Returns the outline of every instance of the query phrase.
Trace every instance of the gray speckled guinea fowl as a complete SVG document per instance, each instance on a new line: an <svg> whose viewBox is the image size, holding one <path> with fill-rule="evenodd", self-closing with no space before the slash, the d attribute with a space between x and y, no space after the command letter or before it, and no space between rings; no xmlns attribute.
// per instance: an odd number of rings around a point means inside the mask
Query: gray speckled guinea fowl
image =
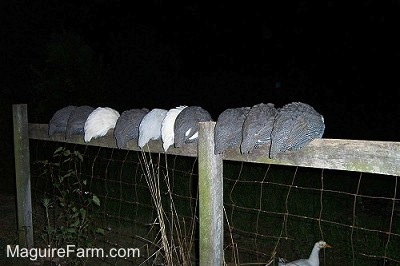
<svg viewBox="0 0 400 266"><path fill-rule="evenodd" d="M76 107L71 113L69 117L66 129L66 138L69 139L74 135L84 135L84 129L85 123L88 117L88 116L96 109L90 106L84 105L82 106Z"/></svg>
<svg viewBox="0 0 400 266"><path fill-rule="evenodd" d="M212 121L212 118L208 111L207 111L201 107L197 106L188 106L179 113L175 121L174 130L175 134L174 145L176 148L180 148L186 144L193 143L197 142L199 126L198 125L199 122L203 122Z"/></svg>
<svg viewBox="0 0 400 266"><path fill-rule="evenodd" d="M288 151L301 149L313 140L322 137L325 129L324 119L322 115L317 112L314 108L307 104L299 102L294 102L286 105L281 108L275 118L274 124L271 135L271 139L270 158L275 158L277 154Z"/></svg>
<svg viewBox="0 0 400 266"><path fill-rule="evenodd" d="M146 107L141 109L132 109L124 111L119 118L114 129L114 136L116 140L117 147L121 149L126 147L127 143L131 140L137 140L139 136L139 126L143 118L149 111Z"/></svg>
<svg viewBox="0 0 400 266"><path fill-rule="evenodd" d="M242 141L240 149L243 154L252 152L255 148L256 150L260 145L270 144L271 134L277 110L272 103L265 104L261 102L260 104L254 105L249 112L243 124L243 133Z"/></svg>
<svg viewBox="0 0 400 266"><path fill-rule="evenodd" d="M217 120L214 131L214 136L215 148L214 153L219 154L223 153L226 149L240 149L240 145L242 140L242 127L246 117L249 112L251 108L249 107L242 107L238 108L231 108L227 109L220 114Z"/></svg>
<svg viewBox="0 0 400 266"><path fill-rule="evenodd" d="M53 136L55 134L63 134L65 138L65 136L68 120L72 111L76 108L76 106L70 105L65 107L64 107L55 112L49 122L48 133L49 137Z"/></svg>

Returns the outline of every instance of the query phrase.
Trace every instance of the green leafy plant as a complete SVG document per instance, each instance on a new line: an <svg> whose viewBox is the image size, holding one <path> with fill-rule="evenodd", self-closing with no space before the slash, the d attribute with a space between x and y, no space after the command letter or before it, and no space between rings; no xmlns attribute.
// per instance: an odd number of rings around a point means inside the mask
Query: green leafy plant
<svg viewBox="0 0 400 266"><path fill-rule="evenodd" d="M91 247L96 234L104 234L104 229L97 226L93 213L100 205L100 201L98 197L90 191L87 180L81 174L80 170L83 159L82 154L78 151L71 151L61 146L54 152L52 161L45 160L36 162L43 165L42 175L44 175L52 181L52 199L45 197L42 200L42 204L45 209L46 223L42 236L47 245L54 247L61 247L71 243L77 247ZM50 209L53 209L53 215L51 215Z"/></svg>

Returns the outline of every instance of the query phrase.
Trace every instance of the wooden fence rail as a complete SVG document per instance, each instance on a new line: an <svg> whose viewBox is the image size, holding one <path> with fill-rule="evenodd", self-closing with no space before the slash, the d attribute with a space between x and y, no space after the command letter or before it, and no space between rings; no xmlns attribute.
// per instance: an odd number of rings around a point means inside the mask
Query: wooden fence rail
<svg viewBox="0 0 400 266"><path fill-rule="evenodd" d="M226 151L223 155L223 160L238 161L257 163L282 165L351 171L380 174L398 176L400 175L400 142L382 141L349 140L343 139L327 139L323 138L314 140L301 150L278 155L276 159L269 159L267 150L262 147L256 150L251 154L242 155L238 151L232 150ZM70 140L66 140L60 135L48 138L48 124L29 124L29 138L34 139L52 141L66 142L78 144L114 148L118 148L111 129L106 136L93 140L89 143L85 143L82 136L75 136ZM168 150L167 154L186 156L197 157L197 147L193 146L189 146L182 148L174 148L171 146ZM149 146L149 151L156 153L164 153L161 142L150 141ZM141 150L134 142L129 142L127 149L137 151Z"/></svg>
<svg viewBox="0 0 400 266"><path fill-rule="evenodd" d="M200 215L199 219L200 237L200 265L223 265L223 217L222 212L223 204L222 181L223 171L222 164L223 160L239 161L257 163L307 167L338 170L353 171L387 175L400 176L400 142L351 140L339 139L318 139L313 141L300 151L289 152L278 155L276 159L269 159L267 149L261 147L251 154L241 155L239 151L231 150L227 151L222 155L215 155L213 138L215 122L200 123L199 144L180 148L171 147L166 154L195 157L199 156L199 207ZM75 136L70 140L66 140L59 135L48 137L48 124L30 124L26 125L27 121L26 105L14 105L13 109L14 113L14 130L16 150L15 160L18 167L21 165L23 158L29 158L29 149L21 147L17 140L27 138L39 140L63 142L112 148L118 148L111 129L106 136L85 143L82 136ZM23 171L19 168L17 169L17 180L22 180L23 186L17 187L24 195L22 199L30 198L30 172L25 160L23 168L28 168ZM31 206L20 200L17 205L22 217L18 217L19 228L29 225L28 209ZM164 153L161 141L151 141L146 149L153 153ZM127 150L141 151L139 147L133 142L128 142ZM25 136L24 130L26 126L29 130L28 136ZM30 229L28 239L32 238ZM26 191L29 186L29 196Z"/></svg>

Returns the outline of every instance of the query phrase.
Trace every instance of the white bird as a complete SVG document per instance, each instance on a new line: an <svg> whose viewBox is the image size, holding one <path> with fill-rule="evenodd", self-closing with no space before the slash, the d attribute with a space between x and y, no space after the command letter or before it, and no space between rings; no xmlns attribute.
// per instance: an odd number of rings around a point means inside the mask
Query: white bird
<svg viewBox="0 0 400 266"><path fill-rule="evenodd" d="M90 113L85 123L84 128L84 141L89 143L92 138L95 139L99 137L105 136L109 130L114 128L118 119L120 116L119 112L109 107L98 107Z"/></svg>
<svg viewBox="0 0 400 266"><path fill-rule="evenodd" d="M165 152L167 151L170 146L174 144L174 127L176 118L182 110L186 108L188 106L184 105L182 105L175 108L169 109L165 117L162 122L161 131L161 136L163 144L163 148Z"/></svg>
<svg viewBox="0 0 400 266"><path fill-rule="evenodd" d="M280 258L278 264L278 266L319 266L319 251L324 248L331 248L331 246L324 241L320 241L316 243L315 244L310 255L308 259L301 259L290 262L287 262Z"/></svg>
<svg viewBox="0 0 400 266"><path fill-rule="evenodd" d="M161 125L168 111L164 109L160 109L156 108L154 109L153 109L145 115L140 123L139 128L139 132L138 145L141 149L142 148L151 140L157 140L161 138Z"/></svg>
<svg viewBox="0 0 400 266"><path fill-rule="evenodd" d="M60 109L54 113L50 121L49 122L48 133L49 137L57 133L65 134L68 120L71 113L76 107L77 106L70 105Z"/></svg>

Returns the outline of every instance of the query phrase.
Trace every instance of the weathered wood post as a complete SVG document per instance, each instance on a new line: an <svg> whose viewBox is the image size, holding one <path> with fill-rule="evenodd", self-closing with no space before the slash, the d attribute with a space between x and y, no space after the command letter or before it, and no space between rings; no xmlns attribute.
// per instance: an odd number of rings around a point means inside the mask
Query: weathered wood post
<svg viewBox="0 0 400 266"><path fill-rule="evenodd" d="M223 265L223 260L224 256L223 251L223 164L222 155L214 155L214 129L216 122L199 122L199 128L198 151L199 179L199 224L200 230L199 234L200 242L199 248L200 260L200 266L216 266Z"/></svg>
<svg viewBox="0 0 400 266"><path fill-rule="evenodd" d="M33 248L33 234L32 215L31 194L30 171L29 139L28 128L27 104L13 104L13 119L14 141L15 166L16 176L16 190L17 204L18 226L19 243L20 247Z"/></svg>

